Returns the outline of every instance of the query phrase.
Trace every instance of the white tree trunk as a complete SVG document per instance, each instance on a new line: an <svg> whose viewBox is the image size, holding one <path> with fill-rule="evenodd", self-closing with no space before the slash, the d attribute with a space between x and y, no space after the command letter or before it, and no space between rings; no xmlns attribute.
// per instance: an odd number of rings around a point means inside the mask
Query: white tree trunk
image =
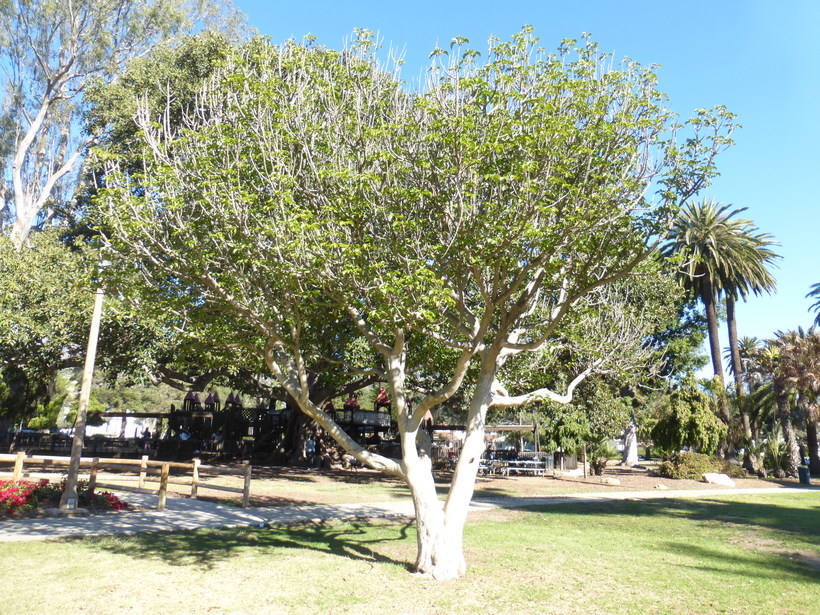
<svg viewBox="0 0 820 615"><path fill-rule="evenodd" d="M410 462L405 462L406 480L412 494L416 516L417 538L417 556L415 564L415 572L428 575L436 580L444 580L456 578L466 571L466 563L464 559L461 541L461 531L453 532L446 522L443 506L437 495L431 468L431 460L427 457L422 457Z"/></svg>
<svg viewBox="0 0 820 615"><path fill-rule="evenodd" d="M633 416L630 421L624 432L623 442L622 465L630 467L634 466L638 464L638 439L637 437L638 427Z"/></svg>

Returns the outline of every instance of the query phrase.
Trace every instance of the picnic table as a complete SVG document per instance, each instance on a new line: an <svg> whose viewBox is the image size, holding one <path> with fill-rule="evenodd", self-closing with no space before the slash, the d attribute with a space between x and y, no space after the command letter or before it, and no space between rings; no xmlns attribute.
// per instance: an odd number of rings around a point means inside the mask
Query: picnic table
<svg viewBox="0 0 820 615"><path fill-rule="evenodd" d="M507 465L502 470L503 475L509 476L511 472L522 473L529 473L536 475L543 476L546 471L546 464L544 461L528 460L510 460L512 461L503 462Z"/></svg>
<svg viewBox="0 0 820 615"><path fill-rule="evenodd" d="M508 476L513 472L520 474L531 474L539 476L544 476L549 468L546 460L483 460L479 466L479 472L486 475L491 475L500 474L504 476Z"/></svg>

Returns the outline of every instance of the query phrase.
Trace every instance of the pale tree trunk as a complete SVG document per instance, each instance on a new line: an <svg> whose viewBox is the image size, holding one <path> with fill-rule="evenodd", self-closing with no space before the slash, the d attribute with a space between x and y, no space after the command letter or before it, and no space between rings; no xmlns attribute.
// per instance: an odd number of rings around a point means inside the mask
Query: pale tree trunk
<svg viewBox="0 0 820 615"><path fill-rule="evenodd" d="M494 361L485 361L471 404L467 420L467 428L464 445L454 474L450 490L443 510L436 494L429 458L425 457L415 460L415 435L407 433L403 441L404 463L407 473L407 481L413 495L417 518L418 536L418 554L416 562L416 571L430 576L437 580L454 579L466 572L467 567L463 552L463 532L474 490L479 461L485 447L484 438L484 420L491 396L491 390L495 375Z"/></svg>
<svg viewBox="0 0 820 615"><path fill-rule="evenodd" d="M72 509L77 507L77 486L81 456L84 444L84 434L86 425L88 402L89 402L100 326L104 294L102 289L98 289L96 293L88 342L87 352L80 394L70 461L67 476L66 487L61 497L59 508L64 509Z"/></svg>
<svg viewBox="0 0 820 615"><path fill-rule="evenodd" d="M451 531L446 522L443 506L437 495L432 470L431 459L425 455L416 455L415 442L411 435L403 439L403 460L402 465L405 472L405 480L411 492L416 516L417 538L417 553L414 569L419 574L428 575L437 580L455 579L466 570L460 538Z"/></svg>
<svg viewBox="0 0 820 615"><path fill-rule="evenodd" d="M398 331L396 341L392 348L379 343L387 368L387 376L396 409L402 448L401 462L369 452L347 436L331 418L312 403L307 394L307 379L301 363L296 363L297 379L288 377L274 359L274 351L267 352L266 361L274 374L306 413L312 418L349 453L366 465L403 479L411 491L416 517L418 551L415 564L415 571L441 581L456 578L467 571L463 551L463 530L473 493L480 456L484 449L484 422L489 404L496 370L495 359L498 355L497 348L493 358L484 355L481 371L468 415L466 438L448 497L444 507L436 492L429 447L419 440L425 436L420 432L425 408L422 403L409 413L406 409L404 386L405 382L404 347L403 333ZM434 396L439 404L458 388L460 376ZM462 365L465 374L470 352Z"/></svg>
<svg viewBox="0 0 820 615"><path fill-rule="evenodd" d="M487 409L492 398L492 389L496 372L496 361L494 355L483 357L482 367L472 399L467 419L465 440L453 478L445 509L445 522L451 541L448 562L451 567L447 572L457 576L466 570L463 555L463 532L472 498L474 493L476 477L481 456L485 449L484 430Z"/></svg>
<svg viewBox="0 0 820 615"><path fill-rule="evenodd" d="M409 487L413 499L417 528L417 554L414 571L438 580L454 579L466 571L462 545L463 527L472 494L472 482L467 491L462 513L453 515L445 511L436 491L429 444L422 441L426 436L421 429L424 408L420 406L408 413L405 395L405 357L403 332L398 330L395 343L392 348L381 347L387 368L387 376L396 410L402 449L401 467L394 467L392 460L370 453L351 441L327 415L311 404L307 396L294 395L307 414L319 423L343 447L363 463L402 478ZM472 471L474 481L478 463L476 458ZM462 483L454 478L453 485ZM448 503L452 500L453 488Z"/></svg>
<svg viewBox="0 0 820 615"><path fill-rule="evenodd" d="M622 459L622 465L630 467L634 466L638 464L638 437L637 439L638 427L633 414L630 421L624 432Z"/></svg>

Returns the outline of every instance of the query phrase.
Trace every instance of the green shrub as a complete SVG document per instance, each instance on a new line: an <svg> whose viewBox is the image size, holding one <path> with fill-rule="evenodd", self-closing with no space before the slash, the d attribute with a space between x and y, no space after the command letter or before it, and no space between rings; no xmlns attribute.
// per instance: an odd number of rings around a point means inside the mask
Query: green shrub
<svg viewBox="0 0 820 615"><path fill-rule="evenodd" d="M678 390L668 396L664 405L659 410L660 414L650 433L650 437L658 449L676 451L684 447L689 447L705 453L714 453L717 449L718 445L726 436L727 428L717 416L713 408L714 402L698 385L694 380L684 380Z"/></svg>
<svg viewBox="0 0 820 615"><path fill-rule="evenodd" d="M784 476L789 464L788 453L788 446L782 434L782 430L779 424L775 424L770 431L762 444L761 449L765 469L774 472L775 476Z"/></svg>
<svg viewBox="0 0 820 615"><path fill-rule="evenodd" d="M730 463L724 460L693 452L684 452L673 455L669 460L662 463L658 471L660 476L668 478L701 480L703 473L722 473L734 478L741 478L746 476L745 470L739 466Z"/></svg>
<svg viewBox="0 0 820 615"><path fill-rule="evenodd" d="M601 439L590 444L587 450L588 458L592 475L597 476L602 475L607 463L610 459L617 459L619 456L618 452L608 439Z"/></svg>
<svg viewBox="0 0 820 615"><path fill-rule="evenodd" d="M659 469L659 474L664 477L678 479L689 479L700 480L704 473L714 472L715 469L712 458L707 455L690 452L684 452L673 455L669 460L662 463Z"/></svg>
<svg viewBox="0 0 820 615"><path fill-rule="evenodd" d="M748 476L747 471L739 465L724 460L716 459L714 460L718 463L720 468L719 472L723 473L732 478L744 478Z"/></svg>

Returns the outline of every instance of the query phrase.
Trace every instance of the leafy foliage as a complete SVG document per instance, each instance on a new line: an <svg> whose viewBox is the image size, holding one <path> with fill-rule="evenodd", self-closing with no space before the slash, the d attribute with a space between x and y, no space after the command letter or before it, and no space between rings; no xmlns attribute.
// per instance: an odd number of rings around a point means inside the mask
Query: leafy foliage
<svg viewBox="0 0 820 615"><path fill-rule="evenodd" d="M651 436L655 446L670 451L677 451L685 447L691 447L704 453L714 453L719 443L725 436L727 428L717 417L713 410L710 397L700 389L692 379L682 382L680 387L670 395L659 419L652 429Z"/></svg>
<svg viewBox="0 0 820 615"><path fill-rule="evenodd" d="M598 438L589 443L586 449L592 475L598 476L602 475L608 461L619 457L619 453L612 444L610 438Z"/></svg>
<svg viewBox="0 0 820 615"><path fill-rule="evenodd" d="M20 248L33 227L44 228L49 221L71 213L73 193L80 160L88 146L95 141L102 126L92 124L91 130L82 130L80 119L86 104L85 95L91 84L113 82L127 62L153 48L173 41L176 35L219 19L221 27L230 28L233 21L219 0L194 1L180 0L135 2L131 0L85 0L74 2L58 0L5 0L0 6L0 128L0 230L9 228L16 247Z"/></svg>
<svg viewBox="0 0 820 615"><path fill-rule="evenodd" d="M674 455L668 460L663 462L659 468L659 475L667 478L701 480L704 473L723 473L733 477L742 477L746 475L743 469L724 460L693 452L681 452Z"/></svg>
<svg viewBox="0 0 820 615"><path fill-rule="evenodd" d="M435 493L420 422L426 411L468 389L467 438L443 519L436 519L438 536L460 536L473 486L488 408L521 406L545 398L565 404L617 343L600 349L578 373L570 374L563 396L545 387L512 396L498 376L507 361L518 355L551 349L560 356L606 323L609 292L647 259L680 203L697 193L715 175L714 156L731 142L732 116L725 109L703 110L683 126L666 110L653 70L628 61L616 67L592 42L565 41L553 55L541 50L529 26L508 41L492 40L486 60L457 40L451 53L439 50L423 90L410 93L377 63L372 33L357 31L353 45L341 52L289 42L277 48L258 38L226 57L224 66L198 93L195 113L184 114L184 130L175 130L165 116L138 115L143 161L141 173L125 165L108 167L97 218L123 281L138 270L138 288L120 286L124 294L142 293L155 310L171 313L211 342L262 362L303 409L362 462L404 478L422 500ZM402 463L369 452L345 435L311 400L312 365L325 362L341 372L377 375L389 383L404 446ZM432 557L437 546L423 549L417 567L443 579L463 571L460 545L452 554ZM405 403L408 374L431 375L436 385L408 413ZM347 331L365 343L370 352L347 355ZM450 369L438 371L430 357L448 356ZM373 361L371 365L351 365L351 357ZM327 356L328 339L338 352Z"/></svg>
<svg viewBox="0 0 820 615"><path fill-rule="evenodd" d="M42 479L38 482L24 481L0 481L0 517L17 515L33 511L42 506L55 506L59 504L60 497L65 488L65 479L60 484L50 483L47 479ZM88 489L88 482L80 481L77 486L78 506L100 510L123 510L128 508L128 504L109 491L99 491Z"/></svg>
<svg viewBox="0 0 820 615"><path fill-rule="evenodd" d="M768 470L778 473L789 470L789 457L788 444L784 438L782 428L776 422L769 432L764 438L761 448L764 463L764 467Z"/></svg>
<svg viewBox="0 0 820 615"><path fill-rule="evenodd" d="M820 282L812 285L809 292L805 297L815 299L815 303L810 306L809 311L813 311L816 313L814 322L815 326L820 326Z"/></svg>

